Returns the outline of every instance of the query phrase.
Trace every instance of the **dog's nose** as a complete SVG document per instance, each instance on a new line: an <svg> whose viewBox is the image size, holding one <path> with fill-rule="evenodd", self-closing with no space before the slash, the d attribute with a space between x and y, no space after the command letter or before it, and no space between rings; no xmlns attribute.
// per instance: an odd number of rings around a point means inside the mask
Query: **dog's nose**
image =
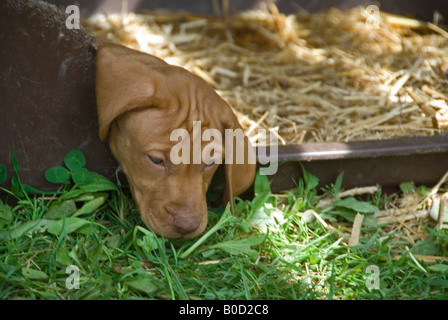
<svg viewBox="0 0 448 320"><path fill-rule="evenodd" d="M173 220L173 224L174 230L183 235L193 232L198 229L201 223L201 216L197 210L192 206L185 205L183 202L182 204L176 203L171 203L165 206L165 210L172 216Z"/></svg>
<svg viewBox="0 0 448 320"><path fill-rule="evenodd" d="M200 222L200 217L196 216L178 216L180 215L174 217L174 224L176 228L179 233L184 235L185 234L190 233L194 231L199 228Z"/></svg>

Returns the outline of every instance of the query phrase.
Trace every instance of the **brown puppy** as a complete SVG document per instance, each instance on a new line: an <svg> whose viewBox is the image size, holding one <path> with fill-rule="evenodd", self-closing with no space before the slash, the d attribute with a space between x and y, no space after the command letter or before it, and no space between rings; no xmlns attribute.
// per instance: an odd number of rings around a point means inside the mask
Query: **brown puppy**
<svg viewBox="0 0 448 320"><path fill-rule="evenodd" d="M172 66L157 58L122 46L100 42L96 60L96 88L99 123L99 133L101 140L105 140L110 132L110 147L128 179L132 193L143 219L154 232L169 238L189 238L197 236L203 232L207 225L206 191L218 166L218 157L225 164L226 174L226 189L223 199L225 203L244 191L252 184L255 174L254 152L247 137L243 136L241 145L236 144L231 148L225 149L225 129L242 129L231 109L204 80L179 67ZM222 153L203 149L216 139L205 139L203 133L208 129L216 129L221 135ZM173 139L172 134L175 129L185 129L189 141L178 136ZM187 162L178 164L172 156L178 154ZM180 152L172 152L174 147L178 147L181 140L185 142ZM244 161L236 160L237 152L244 152ZM191 150L191 155L185 152Z"/></svg>

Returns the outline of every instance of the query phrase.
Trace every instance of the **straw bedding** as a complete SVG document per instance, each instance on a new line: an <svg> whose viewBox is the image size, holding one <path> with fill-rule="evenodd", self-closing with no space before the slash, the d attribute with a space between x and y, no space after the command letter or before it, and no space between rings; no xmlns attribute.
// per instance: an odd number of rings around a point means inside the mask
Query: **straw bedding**
<svg viewBox="0 0 448 320"><path fill-rule="evenodd" d="M85 22L87 29L96 35L160 57L170 63L182 66L208 81L235 110L244 128L255 143L264 144L263 139L257 139L257 130L261 127L277 134L279 144L318 142L338 142L448 133L448 33L432 24L382 14L377 29L373 28L366 11L362 7L344 12L332 9L315 14L286 15L279 13L274 4L258 10L240 13L231 18L193 15L173 12L98 16Z"/></svg>
<svg viewBox="0 0 448 320"><path fill-rule="evenodd" d="M242 12L232 17L203 16L171 12L147 12L143 14L99 15L84 22L84 26L93 34L157 56L172 64L181 66L205 79L232 107L253 143L260 145L270 143L263 140L260 129L270 130L278 139L278 144L289 144L319 142L341 142L448 133L448 33L436 25L381 13L378 28L374 28L365 9L360 7L344 12L333 8L316 14L301 13L293 15L284 15L272 4L255 11ZM414 242L428 234L418 223L428 217L431 210L435 211L434 202L442 196L447 177L443 178L428 196L415 192L390 202L385 210L376 214L379 223L390 222L389 232L404 229L409 241Z"/></svg>

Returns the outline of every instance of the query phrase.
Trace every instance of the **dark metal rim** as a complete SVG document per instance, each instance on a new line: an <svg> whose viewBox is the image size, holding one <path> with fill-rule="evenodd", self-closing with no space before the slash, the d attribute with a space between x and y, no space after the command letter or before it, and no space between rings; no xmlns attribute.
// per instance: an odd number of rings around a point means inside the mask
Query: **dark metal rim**
<svg viewBox="0 0 448 320"><path fill-rule="evenodd" d="M270 147L257 147L257 152L259 163L265 163L268 159L273 160L269 153L274 152L278 154L277 161L308 161L323 160L350 159L374 157L399 156L403 156L416 154L437 153L441 153L448 152L448 135L436 135L438 136L402 138L383 140L362 141L343 143L336 142L326 143L311 143L299 145L289 145Z"/></svg>

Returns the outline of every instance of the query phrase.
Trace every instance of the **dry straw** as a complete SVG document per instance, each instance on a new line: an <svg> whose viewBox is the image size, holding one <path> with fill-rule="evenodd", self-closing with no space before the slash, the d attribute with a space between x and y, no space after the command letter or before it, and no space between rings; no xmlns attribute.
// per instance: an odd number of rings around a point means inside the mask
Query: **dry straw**
<svg viewBox="0 0 448 320"><path fill-rule="evenodd" d="M220 18L179 13L148 12L144 14L100 15L85 22L87 29L96 35L160 57L173 64L180 65L207 80L234 109L243 125L255 138L258 128L269 129L278 135L280 144L336 141L341 142L421 135L432 135L448 131L448 34L438 26L411 19L382 14L376 30L367 21L368 14L363 7L344 12L332 9L315 14L284 15L272 4L259 10L240 13L231 18Z"/></svg>
<svg viewBox="0 0 448 320"><path fill-rule="evenodd" d="M93 34L160 57L169 63L182 66L209 82L232 107L249 136L255 141L260 128L269 130L278 136L280 144L287 144L334 141L338 142L448 133L448 32L433 24L382 13L376 30L367 21L368 13L360 7L345 12L331 9L315 14L302 13L288 16L280 13L275 5L271 4L254 11L242 12L228 18L228 8L224 8L226 13L221 17L171 12L146 12L142 14L99 15L84 22L84 26ZM380 222L390 222L390 233L403 228L409 241L413 242L424 237L425 232L418 222L427 217L441 184L430 196L419 196L416 192L389 203L387 210L376 214Z"/></svg>

